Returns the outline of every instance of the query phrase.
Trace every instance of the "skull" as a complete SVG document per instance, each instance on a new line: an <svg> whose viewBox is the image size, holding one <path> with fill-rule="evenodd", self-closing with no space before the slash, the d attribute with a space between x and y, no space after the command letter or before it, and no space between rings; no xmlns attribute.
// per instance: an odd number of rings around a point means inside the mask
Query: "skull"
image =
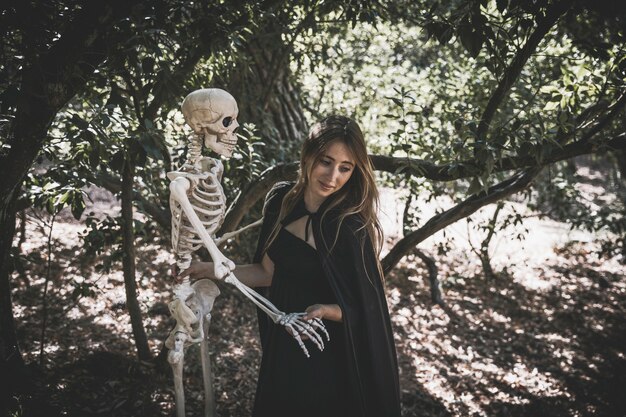
<svg viewBox="0 0 626 417"><path fill-rule="evenodd" d="M186 121L196 134L204 136L204 145L220 155L229 158L232 154L237 142L236 130L239 125L237 121L238 111L238 106L232 95L225 91L217 88L198 89L186 96L182 104L182 111Z"/></svg>

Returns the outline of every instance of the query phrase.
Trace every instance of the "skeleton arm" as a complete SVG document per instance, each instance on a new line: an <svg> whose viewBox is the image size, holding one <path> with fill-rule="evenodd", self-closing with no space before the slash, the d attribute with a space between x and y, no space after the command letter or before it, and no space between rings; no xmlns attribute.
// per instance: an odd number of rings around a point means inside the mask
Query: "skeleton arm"
<svg viewBox="0 0 626 417"><path fill-rule="evenodd" d="M187 178L179 177L173 180L170 185L170 195L179 203L187 218L190 222L194 230L208 251L214 263L214 274L217 279L221 279L231 272L235 267L234 263L224 256L218 249L216 244L204 227L201 221L198 217L187 195L187 192L191 186L190 182Z"/></svg>
<svg viewBox="0 0 626 417"><path fill-rule="evenodd" d="M329 336L321 320L313 319L310 323L303 319L304 313L293 313L287 314L279 310L268 300L239 281L232 272L235 268L234 263L224 256L218 249L216 244L204 227L188 197L187 192L191 186L190 181L183 177L178 177L171 182L170 187L171 197L177 201L200 239L207 249L214 263L214 274L217 279L225 278L225 282L233 285L271 318L274 322L284 326L297 341L308 358L309 354L300 336L301 333L312 340L321 351L324 347L323 339L316 331L321 330L329 341Z"/></svg>

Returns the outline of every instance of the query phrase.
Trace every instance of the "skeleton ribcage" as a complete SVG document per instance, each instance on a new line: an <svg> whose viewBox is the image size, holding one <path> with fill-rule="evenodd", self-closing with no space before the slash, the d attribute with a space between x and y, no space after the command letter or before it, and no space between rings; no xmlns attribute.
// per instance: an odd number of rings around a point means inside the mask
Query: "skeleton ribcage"
<svg viewBox="0 0 626 417"><path fill-rule="evenodd" d="M204 228L212 238L224 220L225 206L225 198L222 187L215 175L210 175L205 179L200 180L197 186L192 188L188 196L195 213L199 218ZM185 259L189 259L191 254L204 245L202 241L188 219L181 206L175 199L171 199L170 204L172 215L172 248L179 258Z"/></svg>

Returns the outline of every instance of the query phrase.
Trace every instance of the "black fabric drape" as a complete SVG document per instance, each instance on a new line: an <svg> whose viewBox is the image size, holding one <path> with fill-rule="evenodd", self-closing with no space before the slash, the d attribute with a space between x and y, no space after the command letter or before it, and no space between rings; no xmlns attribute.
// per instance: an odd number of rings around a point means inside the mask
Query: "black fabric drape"
<svg viewBox="0 0 626 417"><path fill-rule="evenodd" d="M356 215L346 217L340 227L337 237L338 220L338 209L326 209L332 201L332 195L321 206L317 212L312 214L307 211L302 198L282 223L287 224L305 215L310 215L316 246L322 262L322 266L343 314L343 327L346 339L346 352L352 389L360 404L360 415L367 417L400 417L400 401L398 367L392 329L382 282L377 266L374 249L361 218ZM268 194L264 208L264 221L261 229L254 262L261 262L265 245L277 220L284 197L294 183L278 183ZM259 325L262 346L264 346L269 317L259 309ZM261 289L262 294L267 290Z"/></svg>

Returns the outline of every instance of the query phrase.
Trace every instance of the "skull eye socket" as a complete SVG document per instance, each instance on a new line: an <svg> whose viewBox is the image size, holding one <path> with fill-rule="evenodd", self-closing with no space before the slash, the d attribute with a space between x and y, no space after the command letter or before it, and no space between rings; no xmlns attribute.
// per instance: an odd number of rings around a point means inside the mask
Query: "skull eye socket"
<svg viewBox="0 0 626 417"><path fill-rule="evenodd" d="M228 127L232 124L233 120L233 118L231 117L225 117L222 122L224 127Z"/></svg>

